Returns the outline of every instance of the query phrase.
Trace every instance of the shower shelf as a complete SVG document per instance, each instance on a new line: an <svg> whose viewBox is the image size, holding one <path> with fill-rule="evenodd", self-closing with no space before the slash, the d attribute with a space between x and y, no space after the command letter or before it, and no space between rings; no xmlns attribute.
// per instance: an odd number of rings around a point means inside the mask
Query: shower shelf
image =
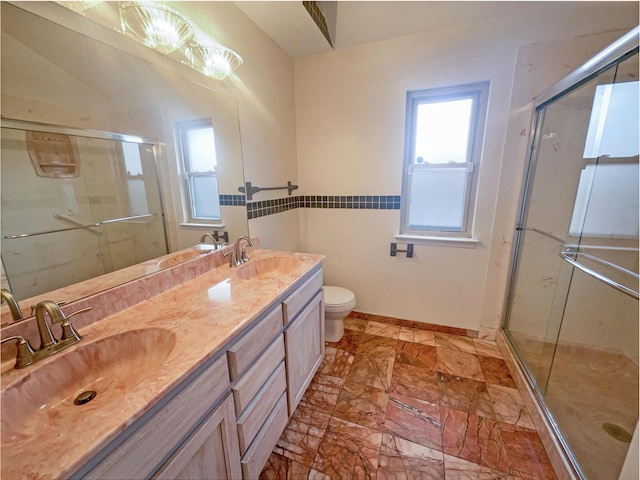
<svg viewBox="0 0 640 480"><path fill-rule="evenodd" d="M639 292L619 283L612 279L588 267L577 260L580 255L589 260L614 269L639 280L640 276L634 272L595 256L583 252L563 251L558 254L562 259L581 271L590 276L636 299L640 298Z"/></svg>

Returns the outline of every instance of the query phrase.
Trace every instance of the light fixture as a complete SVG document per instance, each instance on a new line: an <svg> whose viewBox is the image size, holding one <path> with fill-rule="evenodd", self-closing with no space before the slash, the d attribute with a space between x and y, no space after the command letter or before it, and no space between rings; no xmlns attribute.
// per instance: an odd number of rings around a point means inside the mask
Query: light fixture
<svg viewBox="0 0 640 480"><path fill-rule="evenodd" d="M242 64L243 60L237 53L230 49L221 45L204 44L196 42L191 42L186 49L186 53L192 68L210 77L218 80L222 80L227 77L230 73Z"/></svg>
<svg viewBox="0 0 640 480"><path fill-rule="evenodd" d="M84 14L86 10L102 2L102 0L76 0L74 1L57 1L57 3L61 5L78 13Z"/></svg>
<svg viewBox="0 0 640 480"><path fill-rule="evenodd" d="M151 2L121 2L120 7L120 12L122 32L149 47L166 54L170 54L188 41L193 35L193 28L189 23L180 13L169 7L159 3Z"/></svg>

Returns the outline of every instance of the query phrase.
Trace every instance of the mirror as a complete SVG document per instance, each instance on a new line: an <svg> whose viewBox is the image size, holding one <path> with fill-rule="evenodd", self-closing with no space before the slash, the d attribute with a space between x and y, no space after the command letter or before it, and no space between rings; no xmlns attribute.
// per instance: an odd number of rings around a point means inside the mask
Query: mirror
<svg viewBox="0 0 640 480"><path fill-rule="evenodd" d="M203 233L228 232L230 241L249 232L244 197L239 195L236 189L244 184L237 101L222 92L213 90L218 86L214 81L109 29L84 18L53 3L44 6L55 13L56 23L14 5L2 2L1 18L2 118L79 129L85 132L94 130L151 139L159 178L168 251L176 251L198 244ZM218 190L220 195L222 220L213 224L187 224L182 198L183 181L180 172L176 124L203 119L210 120L214 130L217 165ZM50 221L43 226L24 209L23 225L29 225L25 232L9 232L3 222L2 235L49 230L69 226L69 222L60 224ZM89 295L150 272L140 268L134 277L111 275L113 283L94 282L95 290L82 292L81 296ZM11 286L11 273L3 253L2 287ZM21 309L28 315L32 301L24 295L19 295ZM61 26L60 18L79 26L72 29ZM54 234L47 241L64 241L64 237ZM3 178L11 167L2 160ZM55 299L70 302L82 297ZM7 208L3 191L2 209ZM72 210L61 213L74 217ZM2 313L9 308L3 302ZM76 31L90 32L91 37Z"/></svg>

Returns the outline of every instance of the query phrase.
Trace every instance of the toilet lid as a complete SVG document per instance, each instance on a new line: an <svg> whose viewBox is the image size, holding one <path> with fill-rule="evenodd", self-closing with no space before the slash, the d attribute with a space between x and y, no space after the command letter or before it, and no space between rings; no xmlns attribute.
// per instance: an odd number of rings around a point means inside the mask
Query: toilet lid
<svg viewBox="0 0 640 480"><path fill-rule="evenodd" d="M323 289L324 289L325 305L337 306L346 305L353 302L355 300L355 296L353 292L345 288L333 286L324 286Z"/></svg>

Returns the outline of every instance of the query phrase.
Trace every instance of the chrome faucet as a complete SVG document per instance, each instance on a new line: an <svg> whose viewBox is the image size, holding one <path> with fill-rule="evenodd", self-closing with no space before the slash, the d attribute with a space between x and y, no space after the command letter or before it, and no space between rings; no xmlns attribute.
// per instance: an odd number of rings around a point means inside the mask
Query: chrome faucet
<svg viewBox="0 0 640 480"><path fill-rule="evenodd" d="M13 336L2 339L2 343L9 340L17 340L17 356L15 368L23 368L58 352L80 341L81 337L68 320L71 316L88 311L91 307L84 308L66 315L62 311L58 303L48 300L37 303L35 309L36 323L38 327L41 343L40 347L35 351L26 339L20 336ZM61 327L62 333L60 339L56 339L51 330L46 318L45 313L49 316L52 323L61 323Z"/></svg>
<svg viewBox="0 0 640 480"><path fill-rule="evenodd" d="M22 312L15 298L9 290L5 289L0 289L0 295L1 299L5 301L8 306L11 313L12 319L15 321L19 320L23 318Z"/></svg>
<svg viewBox="0 0 640 480"><path fill-rule="evenodd" d="M241 236L236 240L235 245L235 251L237 264L241 264L247 262L249 259L246 253L246 249L241 247L242 241L246 242L248 247L253 247L254 245L253 241L247 236Z"/></svg>
<svg viewBox="0 0 640 480"><path fill-rule="evenodd" d="M236 241L234 247L225 253L224 252L224 257L230 256L229 266L231 267L238 266L248 261L249 259L246 252L246 248L241 248L243 242L246 242L247 246L251 247L255 245L252 240L247 236L240 236Z"/></svg>
<svg viewBox="0 0 640 480"><path fill-rule="evenodd" d="M200 243L206 243L206 239L209 238L211 239L212 243L216 248L217 249L219 244L218 242L213 235L209 233L206 233L202 235L200 239Z"/></svg>

